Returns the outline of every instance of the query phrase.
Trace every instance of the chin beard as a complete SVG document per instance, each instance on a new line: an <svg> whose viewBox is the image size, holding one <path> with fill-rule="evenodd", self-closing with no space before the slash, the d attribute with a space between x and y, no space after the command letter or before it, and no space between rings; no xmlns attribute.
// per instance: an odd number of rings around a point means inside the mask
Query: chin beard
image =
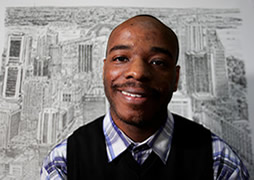
<svg viewBox="0 0 254 180"><path fill-rule="evenodd" d="M118 118L120 119L120 120L129 125L142 129L144 129L148 127L152 127L151 126L152 123L150 121L146 120L142 119L144 118L139 117L135 117L131 119Z"/></svg>
<svg viewBox="0 0 254 180"><path fill-rule="evenodd" d="M156 113L152 116L146 117L144 114L140 113L142 114L135 116L130 117L132 118L127 118L118 113L115 108L111 106L111 113L114 113L117 118L124 123L137 128L142 129L151 129L155 128L159 126L165 121L167 116L167 112L165 113L164 114L162 110L159 114L157 113Z"/></svg>

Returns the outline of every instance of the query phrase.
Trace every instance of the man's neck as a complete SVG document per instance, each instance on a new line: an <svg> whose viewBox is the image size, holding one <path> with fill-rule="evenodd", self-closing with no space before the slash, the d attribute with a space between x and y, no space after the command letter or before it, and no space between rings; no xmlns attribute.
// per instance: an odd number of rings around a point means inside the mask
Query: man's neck
<svg viewBox="0 0 254 180"><path fill-rule="evenodd" d="M152 122L154 123L149 123L146 125L142 126L138 126L133 124L127 123L125 121L121 120L113 115L112 118L112 119L119 129L123 132L131 139L135 142L142 142L151 136L162 126L165 121L167 117L167 115L165 115L162 117L156 117L156 120L150 121L148 122Z"/></svg>

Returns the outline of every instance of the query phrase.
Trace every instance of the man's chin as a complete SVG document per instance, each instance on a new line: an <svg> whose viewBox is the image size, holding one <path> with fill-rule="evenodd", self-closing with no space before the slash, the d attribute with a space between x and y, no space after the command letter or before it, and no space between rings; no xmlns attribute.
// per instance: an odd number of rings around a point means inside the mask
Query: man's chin
<svg viewBox="0 0 254 180"><path fill-rule="evenodd" d="M143 114L138 114L140 115L124 116L118 116L120 120L124 123L129 125L132 126L139 128L146 128L152 126L153 126L154 121L153 118L149 117L148 116Z"/></svg>
<svg viewBox="0 0 254 180"><path fill-rule="evenodd" d="M140 128L147 128L153 126L158 123L156 119L158 118L158 113L155 112L154 109L146 108L138 106L126 107L120 107L114 108L111 105L111 113L113 120L119 120L124 123L128 125L134 126ZM121 111L121 109L126 109L123 111Z"/></svg>
<svg viewBox="0 0 254 180"><path fill-rule="evenodd" d="M144 119L140 119L136 118L132 119L127 119L121 118L120 120L127 124L131 126L134 126L140 128L147 126L146 124L147 124Z"/></svg>

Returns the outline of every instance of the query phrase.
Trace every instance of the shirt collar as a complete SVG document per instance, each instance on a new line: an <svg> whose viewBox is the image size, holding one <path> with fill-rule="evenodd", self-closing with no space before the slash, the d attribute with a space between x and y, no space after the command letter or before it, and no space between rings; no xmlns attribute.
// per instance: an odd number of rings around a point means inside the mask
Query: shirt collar
<svg viewBox="0 0 254 180"><path fill-rule="evenodd" d="M129 138L117 127L113 121L109 112L105 115L103 122L103 131L105 136L106 148L107 152L108 160L110 163L112 161L128 148L131 144L137 144L135 143ZM139 143L138 144L142 144L147 143L152 149L160 158L163 162L165 164L168 158L171 146L173 128L174 120L172 114L168 111L168 116L166 121L164 125L154 134L146 140L143 142Z"/></svg>

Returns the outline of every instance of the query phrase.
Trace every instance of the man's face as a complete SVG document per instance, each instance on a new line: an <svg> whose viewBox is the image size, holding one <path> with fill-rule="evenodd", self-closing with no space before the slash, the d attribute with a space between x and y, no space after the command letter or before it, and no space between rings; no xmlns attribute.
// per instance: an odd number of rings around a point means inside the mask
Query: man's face
<svg viewBox="0 0 254 180"><path fill-rule="evenodd" d="M177 89L177 85L179 74L179 67L175 65L176 61L176 46L174 40L166 30L153 26L146 27L146 25L133 24L131 25L127 23L121 26L114 31L110 37L107 50L107 57L104 61L103 76L105 92L110 104L110 110L113 120L120 120L128 124L139 126L152 125L155 118L157 118L163 115L167 112L167 106L172 96L172 93Z"/></svg>

